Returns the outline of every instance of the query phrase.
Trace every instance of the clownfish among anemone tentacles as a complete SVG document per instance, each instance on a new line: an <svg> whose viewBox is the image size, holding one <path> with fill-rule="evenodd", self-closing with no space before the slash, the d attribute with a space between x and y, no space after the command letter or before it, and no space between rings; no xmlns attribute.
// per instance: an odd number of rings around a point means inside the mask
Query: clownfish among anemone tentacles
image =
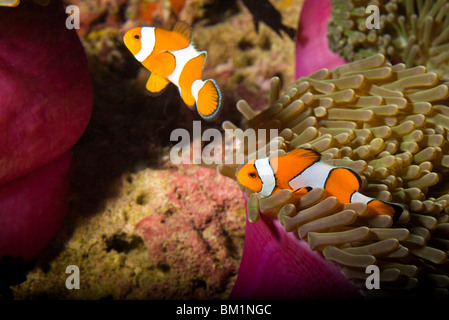
<svg viewBox="0 0 449 320"><path fill-rule="evenodd" d="M168 31L157 27L146 27L134 28L127 31L124 37L124 43L138 61L152 73L146 85L147 90L153 93L160 93L170 82L174 84L178 87L181 97L185 103L189 108L193 109L196 103L197 110L201 117L206 120L213 120L217 115L221 105L221 93L215 81L210 79L204 81L201 79L202 75L203 66L206 56L206 51L197 51L193 45L191 38L191 29L187 23L181 21L176 23L172 31Z"/></svg>
<svg viewBox="0 0 449 320"><path fill-rule="evenodd" d="M334 196L338 199L340 203L352 203L359 202L367 204L368 210L368 214L379 215L389 215L395 223L405 209L402 206L394 203L386 202L365 196L359 192L362 185L360 176L355 172L349 168L343 167L335 167L321 161L321 154L311 149L302 148L298 148L285 155L276 157L274 156L255 160L251 160L240 169L237 174L237 178L240 184L264 196L269 196L283 189L288 189L294 192L298 195L303 195L314 188L320 187L325 190L327 196Z"/></svg>

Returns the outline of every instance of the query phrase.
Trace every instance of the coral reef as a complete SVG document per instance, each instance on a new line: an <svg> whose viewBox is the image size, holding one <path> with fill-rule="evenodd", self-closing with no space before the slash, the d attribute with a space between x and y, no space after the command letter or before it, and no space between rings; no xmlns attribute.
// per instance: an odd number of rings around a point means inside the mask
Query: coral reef
<svg viewBox="0 0 449 320"><path fill-rule="evenodd" d="M332 19L329 24L329 40L330 48L348 61L352 61L378 53L386 55L391 61L402 62L408 67L423 65L443 79L449 79L449 57L447 53L447 41L449 37L449 18L447 14L449 6L449 2L445 0L431 1L416 1L402 0L380 1L376 0L368 1L350 1L332 0ZM368 30L365 23L368 15L365 11L368 5L376 5L379 9L379 29Z"/></svg>
<svg viewBox="0 0 449 320"><path fill-rule="evenodd" d="M177 167L160 167L156 170L147 168L135 173L125 173L120 180L116 196L107 200L101 214L82 216L72 208L62 229L38 262L38 267L28 275L28 281L14 288L15 299L185 299L190 298L203 299L226 298L233 284L240 260L243 237L242 225L244 218L243 198L234 183L211 170L195 166L186 165ZM68 264L78 265L80 269L81 290L67 290L64 285L67 275L64 271Z"/></svg>
<svg viewBox="0 0 449 320"><path fill-rule="evenodd" d="M193 120L199 120L196 115L182 105L175 87L169 87L164 94L156 97L150 96L144 91L148 73L141 68L122 43L123 33L130 28L139 25L157 25L169 30L178 18L193 24L194 42L209 53L204 75L216 79L223 91L225 104L222 118L241 119L234 109L235 102L243 97L254 105L262 107L269 90L269 79L276 74L287 82L293 81L294 42L281 31L281 37L261 22L258 33L254 29L251 12L244 6L239 4L217 15L212 23L208 19L212 4L223 1L186 1L181 11L164 9L182 1L109 1L65 1L80 6L81 27L78 31L88 57L94 95L94 107L89 125L73 150L73 174L69 209L62 228L36 261L36 267L29 272L27 281L12 288L16 299L48 298L57 299L204 299L227 298L232 289L239 266L244 236L245 206L241 191L235 183L221 176L214 170L193 166L173 166L168 157L170 147L169 134L174 128L184 128L191 133ZM81 290L67 290L65 268L72 263L80 267ZM301 1L294 1L294 5L282 7L283 23L291 27L296 25ZM219 123L204 125L204 129L218 127Z"/></svg>
<svg viewBox="0 0 449 320"><path fill-rule="evenodd" d="M448 86L440 81L435 73L428 72L424 66L408 68L403 64L390 65L382 54L374 56L329 70L322 69L306 77L301 77L280 96L278 79L273 77L270 101L267 109L257 114L245 101L240 101L237 107L247 120L247 128L275 128L280 130L279 138L265 142L277 147L281 154L298 147L309 147L321 152L325 161L333 165L350 167L362 176L365 194L382 200L403 203L408 209L394 226L390 216L367 217L366 205L352 203L341 207L333 197L324 199L323 189L317 189L298 200L287 190L262 199L248 191L248 217L257 222L259 212L276 216L287 232L294 232L314 250L319 250L327 260L335 261L345 276L359 286L363 294L369 296L425 296L429 291L437 297L447 297L449 280L447 266L449 206L447 184L449 152L447 138L449 128L447 100L449 96ZM366 290L364 269L373 263L380 268L381 290ZM222 174L235 178L237 166L223 165L218 168ZM236 129L236 125L225 121L222 127Z"/></svg>
<svg viewBox="0 0 449 320"><path fill-rule="evenodd" d="M449 166L448 138L449 122L447 85L440 79L446 79L446 2L391 1L381 6L381 29L375 36L363 29L365 1L334 1L329 40L332 48L346 59L359 61L340 66L344 61L336 55L328 55L324 63L332 59L330 68L311 73L320 62L315 52L328 45L322 39L325 23L315 26L315 21L327 21L330 11L320 0L305 2L314 13L302 18L296 50L304 57L297 66L298 81L294 82L294 44L289 37L297 21L301 0L290 6L282 6L283 1L269 1L281 14L283 27L267 26L251 12L250 1L95 1L72 0L81 10L81 28L78 32L88 56L95 97L92 119L84 135L73 150L73 177L69 211L63 227L38 259L26 282L16 285L23 278L15 275L5 285L12 285L15 298L102 299L200 299L227 298L233 286L242 254L243 238L246 233L241 269L231 298L310 298L359 297L355 285L368 297L448 296L449 204L447 181ZM277 147L282 154L298 147L310 147L321 152L326 163L351 167L363 177L365 194L383 200L403 203L409 209L395 225L388 216L368 217L365 205L357 204L342 206L332 198L326 198L322 189L316 189L299 199L286 190L265 199L246 191L248 224L243 232L245 203L237 184L210 169L188 165L171 165L167 155L170 144L167 132L180 127L190 130L196 115L181 106L174 87L159 97L146 96L144 89L148 75L128 53L121 41L124 32L132 27L151 24L170 29L178 18L192 24L195 44L209 52L204 76L216 79L224 94L224 129L278 128L281 136L272 141L262 141ZM68 168L70 155L64 154L78 138L65 136L57 127L49 135L67 143L68 148L58 154L46 153L49 158L25 170L41 167L24 178L54 181L54 197L65 198L68 187L51 175ZM376 264L381 270L381 290L370 291L365 288L365 266ZM82 290L67 290L65 268L71 264L80 266ZM20 193L4 202L2 196L28 183L16 180L0 186L0 203L16 204L22 199ZM237 166L222 165L218 172L234 179ZM24 195L39 195L41 183L33 183ZM87 82L79 81L71 84L72 91L87 99L88 95L76 86ZM5 269L3 262L25 269L21 262L1 260L0 271ZM43 138L38 147L50 140L48 134L38 134ZM390 64L383 55L372 55L380 51L393 61L402 63ZM234 112L233 104L240 99L236 106L246 121ZM0 223L10 224L10 220L0 219ZM35 114L47 114L38 108ZM20 106L18 113L27 115Z"/></svg>

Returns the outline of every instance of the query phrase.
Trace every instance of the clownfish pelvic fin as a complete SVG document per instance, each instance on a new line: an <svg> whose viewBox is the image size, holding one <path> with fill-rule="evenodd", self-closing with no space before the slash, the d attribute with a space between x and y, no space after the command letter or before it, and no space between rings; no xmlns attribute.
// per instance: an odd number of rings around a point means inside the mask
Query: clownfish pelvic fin
<svg viewBox="0 0 449 320"><path fill-rule="evenodd" d="M170 82L166 79L165 78L155 74L156 73L152 73L149 78L146 84L146 89L152 93L158 94L159 93L166 88L166 87Z"/></svg>

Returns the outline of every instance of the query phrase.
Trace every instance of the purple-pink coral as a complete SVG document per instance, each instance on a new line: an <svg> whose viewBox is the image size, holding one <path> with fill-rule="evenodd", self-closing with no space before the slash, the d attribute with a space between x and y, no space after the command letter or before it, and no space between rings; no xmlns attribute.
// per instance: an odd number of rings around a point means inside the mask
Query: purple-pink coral
<svg viewBox="0 0 449 320"><path fill-rule="evenodd" d="M33 257L46 245L60 225L66 209L69 185L69 174L71 157L70 150L83 132L89 120L92 104L92 92L85 53L75 30L67 30L65 9L59 1L51 1L48 6L43 7L31 2L24 2L14 8L0 7L0 37L1 41L0 60L0 224L1 228L0 241L0 255L22 256L27 259Z"/></svg>

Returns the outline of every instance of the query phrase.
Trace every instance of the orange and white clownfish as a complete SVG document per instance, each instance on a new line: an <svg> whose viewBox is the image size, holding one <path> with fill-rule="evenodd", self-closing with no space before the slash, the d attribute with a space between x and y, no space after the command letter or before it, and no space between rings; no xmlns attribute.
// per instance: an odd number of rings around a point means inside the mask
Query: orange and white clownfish
<svg viewBox="0 0 449 320"><path fill-rule="evenodd" d="M207 120L213 120L217 115L221 105L221 93L216 83L213 79L201 80L203 67L206 56L206 51L197 51L193 45L191 38L191 29L187 23L181 21L176 23L172 31L168 31L157 27L144 27L134 28L127 31L124 36L124 43L138 61L152 73L146 85L147 90L153 93L160 93L170 82L174 84L178 87L181 97L188 107L193 109L196 103L197 110L201 117Z"/></svg>
<svg viewBox="0 0 449 320"><path fill-rule="evenodd" d="M19 5L20 1L21 0L0 0L0 6L2 6L15 7Z"/></svg>
<svg viewBox="0 0 449 320"><path fill-rule="evenodd" d="M401 205L383 201L363 195L360 191L362 184L360 176L350 168L332 166L321 161L321 154L311 149L302 148L298 148L283 156L264 158L249 161L237 172L237 178L240 184L264 196L269 196L283 189L288 189L301 195L306 193L312 189L319 187L324 188L326 192L326 196L334 196L338 199L340 203L350 203L361 202L368 205L369 214L382 215L388 215L392 217L394 222L398 220L404 209Z"/></svg>

